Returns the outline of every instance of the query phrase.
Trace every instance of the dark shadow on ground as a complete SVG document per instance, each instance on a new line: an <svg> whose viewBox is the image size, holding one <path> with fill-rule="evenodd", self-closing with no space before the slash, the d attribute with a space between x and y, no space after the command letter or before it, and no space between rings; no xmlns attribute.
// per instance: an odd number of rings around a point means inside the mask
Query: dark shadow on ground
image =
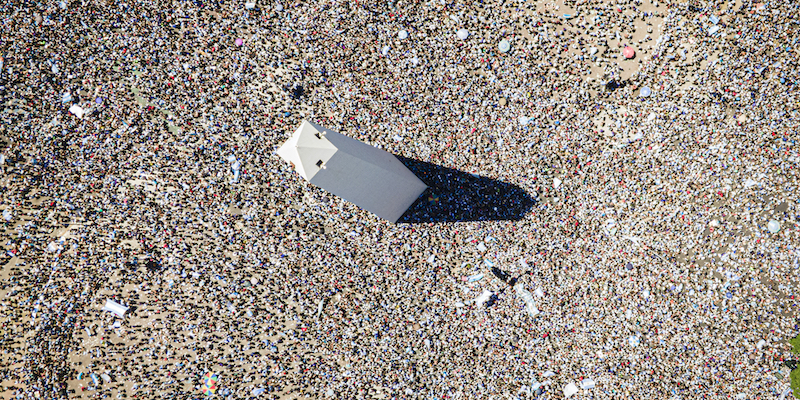
<svg viewBox="0 0 800 400"><path fill-rule="evenodd" d="M397 222L408 223L456 222L506 220L520 220L535 204L535 200L517 185L421 161L400 156L395 156L429 187Z"/></svg>

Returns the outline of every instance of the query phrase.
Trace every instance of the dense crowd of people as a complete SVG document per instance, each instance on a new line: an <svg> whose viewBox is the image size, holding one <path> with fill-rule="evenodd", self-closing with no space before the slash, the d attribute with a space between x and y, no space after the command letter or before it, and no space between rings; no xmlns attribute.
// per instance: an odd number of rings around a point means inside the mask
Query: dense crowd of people
<svg viewBox="0 0 800 400"><path fill-rule="evenodd" d="M560 399L577 389L577 398L767 399L783 396L790 385L785 363L793 358L786 340L797 335L798 189L797 2L684 1L680 2L565 0L561 2L469 1L168 2L65 0L56 3L10 2L0 3L0 142L1 255L0 260L0 398L201 398L204 373L219 376L217 395L229 398ZM394 153L432 187L399 224L387 222L307 183L274 152L305 119ZM108 299L129 307L123 318L101 309Z"/></svg>

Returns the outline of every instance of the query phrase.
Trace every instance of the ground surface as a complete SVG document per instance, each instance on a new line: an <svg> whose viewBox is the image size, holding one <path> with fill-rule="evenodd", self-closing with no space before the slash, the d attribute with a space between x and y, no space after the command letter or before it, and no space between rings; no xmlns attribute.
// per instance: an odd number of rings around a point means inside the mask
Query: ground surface
<svg viewBox="0 0 800 400"><path fill-rule="evenodd" d="M0 211L11 213L0 228L0 398L200 398L203 373L219 375L219 395L228 398L534 398L563 398L563 387L591 378L597 387L579 390L578 398L778 398L788 388L788 339L800 333L796 323L798 254L797 39L797 6L791 3L693 2L307 2L258 4L249 12L243 4L75 2L32 8L3 4L0 149ZM421 200L402 223L388 223L306 183L273 152L305 118L396 154L431 184L440 201ZM100 310L108 298L131 307L124 320ZM240 179L234 181L231 156L242 163ZM67 111L72 104L88 111L81 119ZM632 60L621 56L626 45L636 49ZM474 301L487 291L494 295L488 303ZM499 52L501 39L510 42L510 52ZM467 40L456 37L459 28L470 31Z"/></svg>

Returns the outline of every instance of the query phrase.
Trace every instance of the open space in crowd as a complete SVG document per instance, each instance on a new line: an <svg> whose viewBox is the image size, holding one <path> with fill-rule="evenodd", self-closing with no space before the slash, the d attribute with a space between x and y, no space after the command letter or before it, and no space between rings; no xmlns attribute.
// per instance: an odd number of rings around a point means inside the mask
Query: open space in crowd
<svg viewBox="0 0 800 400"><path fill-rule="evenodd" d="M678 2L616 0L502 1L318 0L280 1L0 1L0 399L13 399L497 399L790 399L787 361L795 359L787 340L797 335L799 228L798 2L697 0ZM420 200L400 223L388 222L310 184L274 153L305 119L396 155L426 182L437 178L436 201Z"/></svg>

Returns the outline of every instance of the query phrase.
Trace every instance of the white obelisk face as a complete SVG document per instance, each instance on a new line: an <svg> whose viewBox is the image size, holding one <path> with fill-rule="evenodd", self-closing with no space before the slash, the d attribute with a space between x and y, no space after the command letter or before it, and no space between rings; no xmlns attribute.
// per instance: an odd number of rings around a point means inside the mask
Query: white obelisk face
<svg viewBox="0 0 800 400"><path fill-rule="evenodd" d="M288 161L303 178L310 181L317 172L324 167L325 163L337 152L337 148L325 137L326 131L320 127L305 120L291 137L278 149L277 153L284 159Z"/></svg>

